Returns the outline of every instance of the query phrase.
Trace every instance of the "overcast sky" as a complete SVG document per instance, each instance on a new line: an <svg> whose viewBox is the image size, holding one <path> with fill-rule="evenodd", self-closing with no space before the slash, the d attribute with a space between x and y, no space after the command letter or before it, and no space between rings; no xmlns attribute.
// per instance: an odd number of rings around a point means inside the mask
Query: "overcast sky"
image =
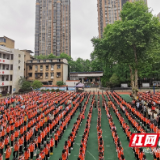
<svg viewBox="0 0 160 160"><path fill-rule="evenodd" d="M15 40L15 48L18 49L28 49L33 51L34 53L34 43L35 21L35 0L0 0L0 36L4 36L4 35L14 40ZM98 22L97 17L98 19L97 6L97 0L71 0L71 56L75 59L79 57L83 58L85 59L90 58L90 54L93 50L92 44L90 40L91 40L92 37L98 36ZM153 9L153 14L156 15L160 12L160 0L148 0L148 7L152 9Z"/></svg>

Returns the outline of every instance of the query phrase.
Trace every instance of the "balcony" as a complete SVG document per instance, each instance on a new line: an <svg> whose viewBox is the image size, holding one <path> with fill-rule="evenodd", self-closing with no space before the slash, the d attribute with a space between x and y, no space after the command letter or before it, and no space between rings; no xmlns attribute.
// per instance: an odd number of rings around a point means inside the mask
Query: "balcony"
<svg viewBox="0 0 160 160"><path fill-rule="evenodd" d="M13 60L9 60L1 58L0 59L0 64L13 64Z"/></svg>
<svg viewBox="0 0 160 160"><path fill-rule="evenodd" d="M12 81L1 81L0 84L0 86L11 86L12 85Z"/></svg>
<svg viewBox="0 0 160 160"><path fill-rule="evenodd" d="M0 75L12 75L13 74L13 70L0 70Z"/></svg>

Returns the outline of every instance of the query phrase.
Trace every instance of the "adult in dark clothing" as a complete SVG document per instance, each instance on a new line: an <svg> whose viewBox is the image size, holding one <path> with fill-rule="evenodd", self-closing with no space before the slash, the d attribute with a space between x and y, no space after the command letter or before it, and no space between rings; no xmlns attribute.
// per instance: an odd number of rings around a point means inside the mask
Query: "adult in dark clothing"
<svg viewBox="0 0 160 160"><path fill-rule="evenodd" d="M142 112L142 104L140 103L138 110L141 112Z"/></svg>
<svg viewBox="0 0 160 160"><path fill-rule="evenodd" d="M149 102L148 105L149 108L153 107L152 106L151 102Z"/></svg>

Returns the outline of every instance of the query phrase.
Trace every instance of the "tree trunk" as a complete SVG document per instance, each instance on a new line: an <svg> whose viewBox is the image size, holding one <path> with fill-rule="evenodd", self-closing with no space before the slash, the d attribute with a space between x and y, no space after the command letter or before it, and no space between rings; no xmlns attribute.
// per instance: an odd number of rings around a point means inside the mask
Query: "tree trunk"
<svg viewBox="0 0 160 160"><path fill-rule="evenodd" d="M133 46L134 53L135 59L135 70L134 77L135 75L134 82L135 86L134 87L135 92L135 96L137 96L138 84L138 68L137 70L138 66L138 62L136 50L136 46L134 44Z"/></svg>
<svg viewBox="0 0 160 160"><path fill-rule="evenodd" d="M137 96L136 95L135 85L134 78L133 70L131 66L129 65L130 70L130 74L131 84L133 97Z"/></svg>

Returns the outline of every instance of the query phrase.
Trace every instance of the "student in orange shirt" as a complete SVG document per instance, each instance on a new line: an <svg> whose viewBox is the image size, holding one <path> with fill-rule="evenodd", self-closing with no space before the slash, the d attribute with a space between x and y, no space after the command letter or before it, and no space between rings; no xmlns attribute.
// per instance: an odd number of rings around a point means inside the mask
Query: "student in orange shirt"
<svg viewBox="0 0 160 160"><path fill-rule="evenodd" d="M10 159L11 153L12 152L11 149L9 145L7 145L6 154L5 155L5 159L8 160Z"/></svg>
<svg viewBox="0 0 160 160"><path fill-rule="evenodd" d="M52 136L50 140L50 155L53 155L53 149L55 142L53 136Z"/></svg>
<svg viewBox="0 0 160 160"><path fill-rule="evenodd" d="M3 150L5 143L3 139L0 139L0 152L3 156Z"/></svg>
<svg viewBox="0 0 160 160"><path fill-rule="evenodd" d="M62 154L62 160L67 160L67 154L65 149L63 149Z"/></svg>
<svg viewBox="0 0 160 160"><path fill-rule="evenodd" d="M57 131L54 135L55 139L55 148L57 148L58 142L58 134Z"/></svg>
<svg viewBox="0 0 160 160"><path fill-rule="evenodd" d="M30 156L30 150L27 148L25 148L24 157L25 160L29 160Z"/></svg>
<svg viewBox="0 0 160 160"><path fill-rule="evenodd" d="M15 133L12 133L10 138L11 140L11 147L13 147L13 143L15 138Z"/></svg>
<svg viewBox="0 0 160 160"><path fill-rule="evenodd" d="M9 143L9 136L7 134L5 137L5 148L6 150Z"/></svg>
<svg viewBox="0 0 160 160"><path fill-rule="evenodd" d="M42 136L39 132L38 137L38 148L40 149L41 144L42 140Z"/></svg>
<svg viewBox="0 0 160 160"><path fill-rule="evenodd" d="M24 142L24 138L22 134L19 139L20 151L22 153L23 146Z"/></svg>
<svg viewBox="0 0 160 160"><path fill-rule="evenodd" d="M30 156L31 160L33 160L33 153L35 149L35 145L33 141L32 142L29 146L30 154Z"/></svg>
<svg viewBox="0 0 160 160"><path fill-rule="evenodd" d="M14 145L14 150L13 154L14 158L17 158L18 156L19 149L20 145L19 147L19 142L17 140Z"/></svg>

